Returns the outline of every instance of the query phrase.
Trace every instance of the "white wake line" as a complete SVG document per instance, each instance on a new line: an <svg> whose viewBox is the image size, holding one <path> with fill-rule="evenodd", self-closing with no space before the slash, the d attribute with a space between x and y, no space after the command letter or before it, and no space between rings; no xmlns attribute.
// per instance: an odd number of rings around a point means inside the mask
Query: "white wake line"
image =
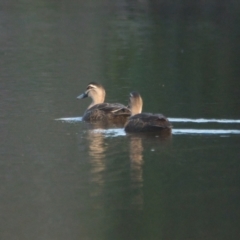
<svg viewBox="0 0 240 240"><path fill-rule="evenodd" d="M185 118L168 118L170 122L187 122L204 123L214 122L217 123L240 123L240 120L228 119L207 119L201 118L197 119Z"/></svg>
<svg viewBox="0 0 240 240"><path fill-rule="evenodd" d="M168 118L170 122L186 122L203 123L208 123L212 122L217 123L240 123L240 120L228 119L207 119L201 118L197 119L185 118ZM54 119L59 121L74 122L80 122L82 121L82 117L70 117L66 118L62 118Z"/></svg>
<svg viewBox="0 0 240 240"><path fill-rule="evenodd" d="M62 118L54 119L58 121L73 122L81 122L82 121L82 117L69 117L67 118Z"/></svg>
<svg viewBox="0 0 240 240"><path fill-rule="evenodd" d="M240 134L240 130L232 129L226 129L228 130L220 129L172 129L172 134L177 134L175 135L182 134L199 134L197 135L206 134L214 135L233 134Z"/></svg>
<svg viewBox="0 0 240 240"><path fill-rule="evenodd" d="M219 129L172 129L172 134L175 135L225 135L236 134L240 134L240 130L233 129L229 130ZM97 133L101 133L105 135L106 137L110 137L125 136L126 134L124 130L124 129L119 128L121 129L96 129L92 130L92 132Z"/></svg>

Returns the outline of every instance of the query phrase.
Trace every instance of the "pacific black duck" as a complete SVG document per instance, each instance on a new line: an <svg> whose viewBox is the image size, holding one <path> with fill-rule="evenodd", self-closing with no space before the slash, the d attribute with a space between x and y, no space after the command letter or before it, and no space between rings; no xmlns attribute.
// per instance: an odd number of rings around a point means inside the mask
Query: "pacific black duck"
<svg viewBox="0 0 240 240"><path fill-rule="evenodd" d="M162 114L142 113L141 114L142 110L143 103L142 99L139 93L134 91L130 93L129 101L129 105L131 112L131 117L129 117L124 127L125 131L129 133L133 133L150 132L154 133L155 132L161 132L164 130L171 131L172 126L168 119L163 115Z"/></svg>
<svg viewBox="0 0 240 240"><path fill-rule="evenodd" d="M92 102L84 113L83 118L81 118L85 121L92 122L100 121L115 122L120 122L124 124L129 116L131 115L131 113L130 109L122 104L118 103L104 103L106 93L104 88L101 84L94 82L90 82L87 87L84 93L83 93L76 98L81 99L88 97L92 98Z"/></svg>

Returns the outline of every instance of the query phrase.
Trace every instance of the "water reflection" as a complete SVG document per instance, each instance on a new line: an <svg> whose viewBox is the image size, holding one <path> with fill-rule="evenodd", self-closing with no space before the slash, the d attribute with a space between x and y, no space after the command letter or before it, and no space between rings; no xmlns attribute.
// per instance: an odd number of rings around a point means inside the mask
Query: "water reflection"
<svg viewBox="0 0 240 240"><path fill-rule="evenodd" d="M90 194L92 197L96 197L101 195L102 193L103 187L105 183L104 177L104 173L106 169L106 155L107 145L105 145L104 140L104 136L101 132L97 132L90 130L88 130L87 135L87 139L89 144L89 148L88 152L90 157L89 160L91 166L90 173L90 183L91 185L90 190ZM99 201L94 203L99 204Z"/></svg>
<svg viewBox="0 0 240 240"><path fill-rule="evenodd" d="M144 149L144 146L148 149L150 144L157 147L157 148L162 147L171 140L172 134L171 136L171 131L167 131L163 132L164 133L160 135L152 134L132 134L128 135L129 139L129 147L130 169L130 175L131 181L130 185L132 197L131 200L131 207L140 210L142 210L144 206L144 199L143 186L144 182L143 171L144 157L143 153ZM152 146L151 149L153 149Z"/></svg>
<svg viewBox="0 0 240 240"><path fill-rule="evenodd" d="M143 184L143 171L142 167L144 162L143 159L143 149L142 140L143 139L138 136L132 136L130 139L130 155L129 153L130 159L130 170L131 184L131 188L134 193L134 194L131 200L132 200L131 204L135 206L139 209L143 209L143 194L142 190Z"/></svg>

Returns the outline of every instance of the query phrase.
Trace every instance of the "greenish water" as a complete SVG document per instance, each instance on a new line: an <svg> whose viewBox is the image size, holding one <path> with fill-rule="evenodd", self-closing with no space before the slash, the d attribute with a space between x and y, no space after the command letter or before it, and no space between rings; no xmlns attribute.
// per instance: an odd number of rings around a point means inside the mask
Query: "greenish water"
<svg viewBox="0 0 240 240"><path fill-rule="evenodd" d="M0 6L0 86L0 129L1 133L0 164L0 239L52 239L99 239L240 239L239 227L240 215L239 203L240 197L239 161L240 157L240 121L239 107L240 103L239 58L239 5L237 1L198 3L154 1L39 1L1 1ZM129 91L138 90L144 99L144 112L164 113L174 124L172 136L166 139L154 137L126 135L122 128L96 129L79 120L91 100L87 99L81 101L76 99L90 81L98 81L105 86L107 93L106 101L127 103Z"/></svg>

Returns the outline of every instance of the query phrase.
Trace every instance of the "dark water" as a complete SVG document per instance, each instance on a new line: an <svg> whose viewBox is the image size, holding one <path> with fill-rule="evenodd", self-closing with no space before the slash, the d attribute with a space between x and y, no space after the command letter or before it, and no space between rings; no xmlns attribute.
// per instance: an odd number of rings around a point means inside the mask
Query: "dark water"
<svg viewBox="0 0 240 240"><path fill-rule="evenodd" d="M202 1L198 3L165 1L29 1L12 1L0 2L0 144L0 239L58 239L132 239L239 239L240 202L240 121L239 41L240 29L239 1ZM81 101L76 99L90 81L102 82L107 92L107 101L127 103L128 93L136 89L142 94L145 112L162 112L172 120L174 127L172 136L166 139L143 136L127 136L122 129L92 129L89 125L78 120L90 102L89 98ZM230 119L229 123L222 123L222 119ZM204 119L203 123L193 119ZM212 123L207 119L216 119Z"/></svg>

